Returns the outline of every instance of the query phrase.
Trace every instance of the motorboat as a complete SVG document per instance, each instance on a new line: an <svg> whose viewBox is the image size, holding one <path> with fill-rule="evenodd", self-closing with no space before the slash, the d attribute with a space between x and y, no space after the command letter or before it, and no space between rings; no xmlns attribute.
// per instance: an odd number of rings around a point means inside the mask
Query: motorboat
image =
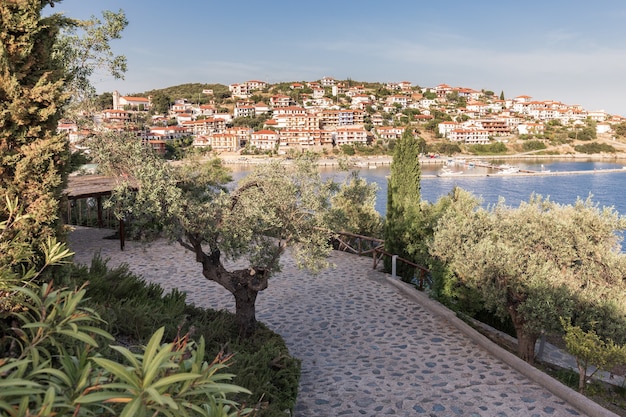
<svg viewBox="0 0 626 417"><path fill-rule="evenodd" d="M501 168L497 173L499 175L507 175L519 173L519 168L513 166L509 166L505 168Z"/></svg>
<svg viewBox="0 0 626 417"><path fill-rule="evenodd" d="M449 167L445 166L439 171L439 172L437 175L438 177L451 176L461 175L463 171L452 171Z"/></svg>

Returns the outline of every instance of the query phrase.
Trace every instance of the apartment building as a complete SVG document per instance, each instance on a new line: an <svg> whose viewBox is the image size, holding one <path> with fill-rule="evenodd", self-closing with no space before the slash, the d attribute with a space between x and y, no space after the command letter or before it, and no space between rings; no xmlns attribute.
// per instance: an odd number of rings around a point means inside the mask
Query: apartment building
<svg viewBox="0 0 626 417"><path fill-rule="evenodd" d="M243 83L229 84L229 90L233 97L242 98L247 98L255 92L253 91L261 90L265 89L269 83L262 81L255 80L251 80Z"/></svg>
<svg viewBox="0 0 626 417"><path fill-rule="evenodd" d="M303 128L299 129L284 129L279 131L279 136L280 144L282 151L286 148L305 149L314 147L317 144L321 144L321 131L318 129L310 129Z"/></svg>
<svg viewBox="0 0 626 417"><path fill-rule="evenodd" d="M278 132L271 130L262 130L255 132L251 133L250 138L250 145L262 150L274 150L279 142L279 136Z"/></svg>
<svg viewBox="0 0 626 417"><path fill-rule="evenodd" d="M180 125L184 128L189 132L194 135L210 135L216 133L220 133L224 131L226 127L225 120L220 118L205 118L207 119L193 120L184 122Z"/></svg>
<svg viewBox="0 0 626 417"><path fill-rule="evenodd" d="M480 129L461 129L454 129L448 133L447 137L450 141L457 142L461 142L467 144L489 144L489 134L486 130Z"/></svg>
<svg viewBox="0 0 626 417"><path fill-rule="evenodd" d="M269 103L272 108L276 108L289 107L294 105L295 103L291 97L290 96L278 94L271 97L270 98L270 103Z"/></svg>
<svg viewBox="0 0 626 417"><path fill-rule="evenodd" d="M324 110L318 114L319 120L319 127L324 129L341 126L362 125L364 121L365 112L363 110L351 109L344 109L340 110Z"/></svg>
<svg viewBox="0 0 626 417"><path fill-rule="evenodd" d="M190 135L191 133L187 128L180 126L155 126L150 128L150 131L148 135L148 139L155 140L171 140L181 138Z"/></svg>
<svg viewBox="0 0 626 417"><path fill-rule="evenodd" d="M352 127L345 126L341 127L337 127L334 131L335 135L334 140L335 145L348 145L363 144L363 145L367 143L367 136L368 132L364 128L360 127Z"/></svg>
<svg viewBox="0 0 626 417"><path fill-rule="evenodd" d="M377 135L380 139L386 140L395 139L393 140L399 139L402 135L405 129L403 127L385 126L378 126L374 129Z"/></svg>

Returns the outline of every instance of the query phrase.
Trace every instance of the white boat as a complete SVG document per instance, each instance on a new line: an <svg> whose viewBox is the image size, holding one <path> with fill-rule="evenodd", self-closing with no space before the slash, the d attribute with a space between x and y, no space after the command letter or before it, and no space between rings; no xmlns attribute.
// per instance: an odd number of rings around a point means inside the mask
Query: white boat
<svg viewBox="0 0 626 417"><path fill-rule="evenodd" d="M446 166L444 166L439 172L437 175L438 177L449 176L453 176L462 174L462 171L455 171L449 170L451 169Z"/></svg>
<svg viewBox="0 0 626 417"><path fill-rule="evenodd" d="M497 174L502 175L508 175L512 174L519 173L519 168L511 166L505 168L503 168L498 171Z"/></svg>

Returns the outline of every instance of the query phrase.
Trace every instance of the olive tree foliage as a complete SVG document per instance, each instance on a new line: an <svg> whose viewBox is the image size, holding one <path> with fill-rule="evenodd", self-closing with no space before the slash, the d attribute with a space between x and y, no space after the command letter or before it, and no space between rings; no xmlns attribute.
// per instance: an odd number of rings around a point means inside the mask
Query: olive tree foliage
<svg viewBox="0 0 626 417"><path fill-rule="evenodd" d="M117 12L106 10L102 12L102 19L94 16L87 20L71 20L72 24L64 27L54 45L53 57L63 64L66 77L65 88L72 98L74 103L88 104L90 100L95 98L96 92L92 82L93 76L111 76L117 79L123 79L127 66L127 61L125 55L116 55L111 48L111 41L121 39L123 30L129 25L124 13L121 9Z"/></svg>
<svg viewBox="0 0 626 417"><path fill-rule="evenodd" d="M298 266L315 271L327 265L327 256L330 252L328 224L329 220L330 196L335 185L322 181L316 166L309 160L296 160L293 165L272 164L259 166L253 173L241 180L235 189L229 193L222 185L226 182L225 170L218 159L202 164L188 163L176 166L164 162L136 139L128 136L109 135L100 137L91 145L94 157L106 174L115 175L120 179L120 186L110 202L117 208L117 215L130 220L140 235L146 238L164 234L191 252L201 266L202 276L219 284L234 295L236 303L236 315L241 336L250 336L254 331L256 323L255 303L258 292L267 288L270 276L280 270L280 259L289 246ZM247 261L247 267L236 269L227 269L225 260L242 259Z"/></svg>
<svg viewBox="0 0 626 417"><path fill-rule="evenodd" d="M579 200L574 205L562 205L536 195L516 208L509 207L502 200L489 209L480 208L476 199L468 194L451 205L438 223L431 246L431 253L445 263L463 284L478 291L487 308L501 318L509 316L516 330L519 357L533 363L535 342L542 332L562 333L559 317L587 329L595 322L598 334L619 342L625 339L626 287L623 280L626 275L626 257L621 253L620 239L615 232L624 228L626 220L611 208L600 208L589 199Z"/></svg>
<svg viewBox="0 0 626 417"><path fill-rule="evenodd" d="M378 186L374 183L368 183L364 178L360 177L358 171L351 171L347 176L342 186L332 197L332 209L335 214L332 218L334 222L333 230L347 232L377 238L381 236L382 232L382 219L375 207Z"/></svg>

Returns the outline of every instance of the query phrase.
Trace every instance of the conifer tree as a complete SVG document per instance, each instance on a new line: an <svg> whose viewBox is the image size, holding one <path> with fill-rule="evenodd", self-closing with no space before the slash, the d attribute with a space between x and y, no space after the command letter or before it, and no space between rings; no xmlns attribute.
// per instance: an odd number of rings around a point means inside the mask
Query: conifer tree
<svg viewBox="0 0 626 417"><path fill-rule="evenodd" d="M421 167L419 159L420 149L419 142L411 130L407 128L397 143L394 152L388 184L388 191L387 210L385 226L385 250L390 253L411 260L418 249L421 233L420 209L421 201ZM411 279L413 271L398 265L398 273L406 279ZM387 270L391 270L391 259L385 259L385 266Z"/></svg>
<svg viewBox="0 0 626 417"><path fill-rule="evenodd" d="M60 29L72 22L57 14L44 18L41 13L43 8L58 1L24 0L0 1L0 106L0 198L19 199L27 220L18 228L21 242L36 249L49 237L56 236L59 230L59 202L66 178L64 174L69 157L68 142L64 135L57 134L57 126L61 113L61 108L67 98L64 89L64 73L62 65L52 57L53 47ZM0 257L0 262L12 264L17 257L5 251ZM3 203L0 207L0 221L9 217Z"/></svg>
<svg viewBox="0 0 626 417"><path fill-rule="evenodd" d="M125 70L125 57L112 55L109 45L110 40L119 38L127 23L123 12L104 12L104 21L94 18L87 21L80 21L55 14L44 16L44 8L53 6L61 0L11 0L0 2L0 104L0 199L0 224L10 218L8 207L17 199L22 209L20 227L0 230L0 264L13 265L21 258L22 249L26 248L34 254L28 261L36 263L41 256L40 247L50 237L60 237L59 207L68 172L70 157L67 135L57 133L58 122L63 115L71 98L81 97L93 90L88 78L96 68L103 68L119 79ZM3 204L6 198L11 204Z"/></svg>

